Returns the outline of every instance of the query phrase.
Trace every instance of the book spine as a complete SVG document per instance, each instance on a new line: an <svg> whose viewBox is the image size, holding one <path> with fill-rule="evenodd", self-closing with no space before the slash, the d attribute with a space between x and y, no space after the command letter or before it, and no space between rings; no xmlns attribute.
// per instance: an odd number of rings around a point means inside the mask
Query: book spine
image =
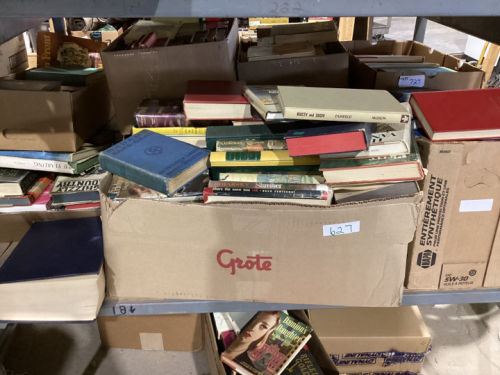
<svg viewBox="0 0 500 375"><path fill-rule="evenodd" d="M291 190L328 190L328 187L326 185L318 184L304 184L274 183L252 182L243 182L223 181L219 181L211 180L207 186L217 188L234 188L241 189L239 188L248 189L268 189Z"/></svg>
<svg viewBox="0 0 500 375"><path fill-rule="evenodd" d="M406 113L381 113L371 112L348 111L326 110L311 110L295 108L288 108L284 107L280 97L280 104L283 109L283 115L285 119L313 120L359 122L380 123L408 123L410 116Z"/></svg>
<svg viewBox="0 0 500 375"><path fill-rule="evenodd" d="M287 150L287 145L285 140L279 139L274 140L220 140L216 142L216 151L254 151L277 150Z"/></svg>
<svg viewBox="0 0 500 375"><path fill-rule="evenodd" d="M254 96L249 89L245 86L243 89L243 95L250 103L256 111L260 114L263 119L266 119L267 114L268 110L265 104L262 103L259 99L259 98Z"/></svg>
<svg viewBox="0 0 500 375"><path fill-rule="evenodd" d="M150 173L147 171L121 161L103 153L100 153L99 157L99 161L101 168L119 176L152 189L160 193L169 194L168 187L169 178L163 177Z"/></svg>
<svg viewBox="0 0 500 375"><path fill-rule="evenodd" d="M135 114L136 123L138 128L159 127L184 127L186 124L186 120L184 114ZM177 133L171 133L174 134L179 134Z"/></svg>
<svg viewBox="0 0 500 375"><path fill-rule="evenodd" d="M66 162L70 161L71 153L61 153L30 151L0 151L0 157L14 157L34 159L44 160L61 161Z"/></svg>
<svg viewBox="0 0 500 375"><path fill-rule="evenodd" d="M34 170L39 171L54 172L74 174L74 170L68 162L63 162L48 160L43 160L23 158L13 157L0 157L0 167L10 168L14 168L26 170Z"/></svg>
<svg viewBox="0 0 500 375"><path fill-rule="evenodd" d="M34 172L30 172L20 183L20 187L22 191L23 195L33 186L36 179L38 179L39 175L39 173Z"/></svg>
<svg viewBox="0 0 500 375"><path fill-rule="evenodd" d="M29 199L33 202L38 198L53 181L53 177L41 177L35 184L26 194L26 195L30 197Z"/></svg>
<svg viewBox="0 0 500 375"><path fill-rule="evenodd" d="M327 199L327 192L323 190L293 190L271 189L258 189L236 188L212 188L212 195L225 196L255 197L266 198L285 198L292 199L290 198L311 199Z"/></svg>
<svg viewBox="0 0 500 375"><path fill-rule="evenodd" d="M206 128L188 127L167 127L165 128L159 127L156 128L146 129L163 135L206 135ZM143 130L145 128L135 128L134 134L135 134Z"/></svg>

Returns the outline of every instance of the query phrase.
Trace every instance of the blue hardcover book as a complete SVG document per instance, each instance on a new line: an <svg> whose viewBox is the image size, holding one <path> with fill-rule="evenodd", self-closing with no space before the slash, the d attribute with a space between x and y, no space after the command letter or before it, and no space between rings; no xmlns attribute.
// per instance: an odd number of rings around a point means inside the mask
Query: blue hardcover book
<svg viewBox="0 0 500 375"><path fill-rule="evenodd" d="M103 265L104 259L101 217L91 217L78 219L35 222L0 268L0 321L22 321L26 322L47 321L59 322L84 321L91 321L95 319L104 298L104 281Z"/></svg>
<svg viewBox="0 0 500 375"><path fill-rule="evenodd" d="M167 195L171 195L208 169L207 164L210 152L200 148L148 130L144 130L100 153L99 161L102 168L112 173Z"/></svg>

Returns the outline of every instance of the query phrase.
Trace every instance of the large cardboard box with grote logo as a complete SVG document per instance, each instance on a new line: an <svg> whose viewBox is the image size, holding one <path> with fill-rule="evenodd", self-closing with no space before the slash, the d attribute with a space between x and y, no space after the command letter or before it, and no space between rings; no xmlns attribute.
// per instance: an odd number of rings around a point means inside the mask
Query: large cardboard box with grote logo
<svg viewBox="0 0 500 375"><path fill-rule="evenodd" d="M406 286L410 289L454 289L475 288L483 286L486 270L492 250L500 212L500 142L476 142L470 141L433 143L420 136L418 143L423 163L428 171L423 186L423 200L415 238L409 249Z"/></svg>
<svg viewBox="0 0 500 375"><path fill-rule="evenodd" d="M101 185L101 194L107 285L110 296L119 298L180 299L197 299L356 306L398 306L401 302L407 246L413 238L421 195L356 204L346 204L327 208L309 207L287 204L189 204L133 199L117 204L105 196L111 180L108 176ZM344 235L331 235L339 232L343 228Z"/></svg>

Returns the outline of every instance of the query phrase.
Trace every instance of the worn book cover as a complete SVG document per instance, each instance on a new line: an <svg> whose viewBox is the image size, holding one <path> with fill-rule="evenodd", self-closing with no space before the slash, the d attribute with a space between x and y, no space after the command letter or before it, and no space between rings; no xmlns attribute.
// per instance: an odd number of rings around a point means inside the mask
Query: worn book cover
<svg viewBox="0 0 500 375"><path fill-rule="evenodd" d="M252 105L266 121L279 121L284 119L279 105L278 94L278 90L276 85L250 85L243 87L243 94L249 101Z"/></svg>
<svg viewBox="0 0 500 375"><path fill-rule="evenodd" d="M39 196L43 193L48 186L52 184L55 178L53 174L50 174L41 176L37 177L38 178L24 195L12 196L0 197L0 206L28 206L35 202Z"/></svg>
<svg viewBox="0 0 500 375"><path fill-rule="evenodd" d="M5 196L9 196L24 195L28 190L35 182L39 176L39 172L7 168L0 168L0 197Z"/></svg>
<svg viewBox="0 0 500 375"><path fill-rule="evenodd" d="M167 195L171 195L195 178L207 170L207 163L210 152L200 148L148 130L144 130L100 153L99 160L103 169Z"/></svg>
<svg viewBox="0 0 500 375"><path fill-rule="evenodd" d="M290 190L328 190L328 186L321 184L310 184L276 183L257 182L229 181L221 181L211 180L208 185L208 187L217 188L226 188L259 189L267 189Z"/></svg>
<svg viewBox="0 0 500 375"><path fill-rule="evenodd" d="M287 146L286 141L282 139L264 140L246 139L244 140L220 140L216 142L216 151L254 151L277 150L286 150Z"/></svg>
<svg viewBox="0 0 500 375"><path fill-rule="evenodd" d="M345 124L339 123L339 124L325 127L297 129L288 131L285 137L288 149L291 156L319 155L324 154L359 151L367 150L369 146L371 136L375 128L375 123L349 123Z"/></svg>
<svg viewBox="0 0 500 375"><path fill-rule="evenodd" d="M94 166L98 161L98 155L93 155L95 156L73 162L56 161L52 160L22 157L0 156L0 166L2 167L41 171L71 174L79 174Z"/></svg>
<svg viewBox="0 0 500 375"><path fill-rule="evenodd" d="M287 150L275 150L273 151L239 151L217 152L211 152L210 157L210 162L213 167L224 166L234 166L238 165L247 166L290 166L313 165L319 165L320 161L319 156L305 156L292 158Z"/></svg>
<svg viewBox="0 0 500 375"><path fill-rule="evenodd" d="M219 173L219 181L248 182L276 183L297 184L322 184L326 181L323 176L316 174L309 174L305 173L303 174L281 173L263 173L258 172L254 173Z"/></svg>
<svg viewBox="0 0 500 375"><path fill-rule="evenodd" d="M150 99L144 99L136 110L134 115L136 126L140 128L151 127L182 127L186 126L186 119L184 114L182 100Z"/></svg>
<svg viewBox="0 0 500 375"><path fill-rule="evenodd" d="M278 86L280 105L285 119L320 120L329 121L384 123L408 123L410 119L410 114L390 93L384 90L370 90L334 88L296 87L288 86Z"/></svg>
<svg viewBox="0 0 500 375"><path fill-rule="evenodd" d="M221 360L239 373L246 375L280 375L301 349L311 337L312 328L279 311L264 311L258 313L241 331L234 342L221 355Z"/></svg>

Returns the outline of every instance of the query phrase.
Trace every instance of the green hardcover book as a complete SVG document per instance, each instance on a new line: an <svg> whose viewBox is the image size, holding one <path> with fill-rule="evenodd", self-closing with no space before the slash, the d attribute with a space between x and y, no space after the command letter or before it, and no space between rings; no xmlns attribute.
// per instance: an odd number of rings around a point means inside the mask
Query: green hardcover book
<svg viewBox="0 0 500 375"><path fill-rule="evenodd" d="M351 184L374 183L419 180L424 178L424 174L420 157L414 137L412 137L411 145L409 154L389 157L358 159L351 158L349 159L324 160L321 162L320 169L323 173L327 184L337 185L344 184Z"/></svg>
<svg viewBox="0 0 500 375"><path fill-rule="evenodd" d="M73 174L80 174L85 171L97 164L99 159L99 155L95 155L94 157L76 162L68 162L68 163L73 169Z"/></svg>
<svg viewBox="0 0 500 375"><path fill-rule="evenodd" d="M221 355L221 360L239 373L245 375L277 375L282 373L292 361L311 337L312 328L298 321L281 311L264 311L256 314L241 330L237 337L232 343Z"/></svg>
<svg viewBox="0 0 500 375"><path fill-rule="evenodd" d="M51 81L61 81L63 86L88 86L104 78L105 74L103 69L91 68L50 67L49 67L45 67L41 68L26 70L26 80Z"/></svg>
<svg viewBox="0 0 500 375"><path fill-rule="evenodd" d="M288 130L301 129L307 127L319 127L329 125L333 123L323 122L319 124L307 121L298 121L291 123L283 123L264 125L252 125L230 126L215 126L207 127L206 135L207 149L211 151L216 151L216 141L243 140L283 140Z"/></svg>

